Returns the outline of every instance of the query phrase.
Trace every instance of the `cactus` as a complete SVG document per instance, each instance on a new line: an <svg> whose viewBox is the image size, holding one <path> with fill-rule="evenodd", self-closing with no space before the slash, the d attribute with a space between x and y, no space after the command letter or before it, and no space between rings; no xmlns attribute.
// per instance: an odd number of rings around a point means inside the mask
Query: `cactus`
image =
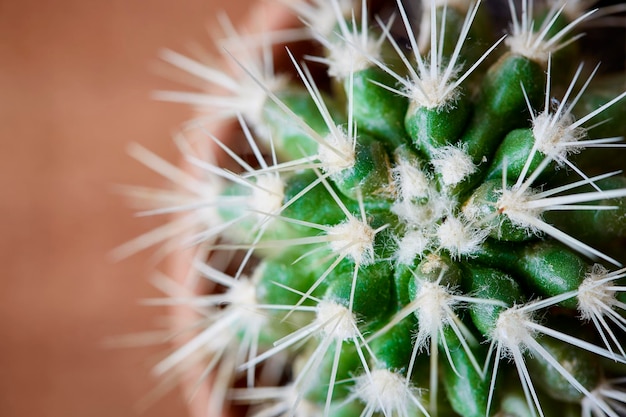
<svg viewBox="0 0 626 417"><path fill-rule="evenodd" d="M149 203L147 214L177 213L177 219L123 247L125 253L161 243L167 252L178 235L197 249L191 268L215 288L211 294L184 295L178 290L162 303L189 305L202 315L191 340L156 365L161 375L192 362L216 377L209 415L220 416L226 407L244 405L250 417L413 416L626 416L626 273L623 241L626 236L626 178L620 173L626 110L623 67L608 75L588 60L580 39L586 24L620 18L600 10L583 10L589 2L501 2L493 7L508 8L511 17L505 35L500 38L501 22L480 2L423 0L420 18L402 2L286 1L306 25L290 35L311 39L304 59L286 49L294 77L274 73L272 44L288 34L280 31L251 39L229 28L230 38L224 47L233 69L226 73L169 50L163 58L225 93L159 92L160 99L189 102L202 114L176 140L195 176L135 145L133 155L180 187L171 191L137 190ZM194 131L223 157L198 153L186 133ZM221 138L210 127L228 120L238 127L236 138Z"/></svg>

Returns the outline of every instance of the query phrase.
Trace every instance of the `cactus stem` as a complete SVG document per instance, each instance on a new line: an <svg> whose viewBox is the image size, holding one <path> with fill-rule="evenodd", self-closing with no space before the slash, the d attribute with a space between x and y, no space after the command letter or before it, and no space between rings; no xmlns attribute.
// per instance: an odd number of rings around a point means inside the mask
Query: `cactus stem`
<svg viewBox="0 0 626 417"><path fill-rule="evenodd" d="M550 417L582 411L583 417L616 417L626 413L625 379L610 379L623 374L626 363L626 267L609 272L602 264L620 265L619 247L626 237L624 211L626 187L621 171L598 174L621 162L610 148L623 148L623 73L601 75L599 68L583 68L590 55L578 27L599 14L583 11L593 0L584 0L570 11L560 0L507 0L511 15L511 35L495 42L499 15L478 0L397 0L391 4L364 0L279 0L299 14L303 28L242 37L228 20L221 19L227 39L220 45L231 72L169 50L161 56L173 69L188 72L200 92L161 91L158 98L192 103L201 116L187 123L175 140L186 166L180 169L135 144L129 149L132 156L179 188L123 187L137 202L139 216L175 214L176 218L117 249L120 257L160 243L159 254L193 245L193 263L175 264L187 273L185 286L155 281L169 298L148 300L147 305L188 306L197 315L186 329L195 333L155 366L154 373L176 376L201 363L202 378L214 377L208 413L221 416L227 400L247 404L252 417L430 417L510 415ZM292 83L274 72L273 43L305 38L326 49L303 57L328 66L325 75L286 48ZM222 140L211 134L208 122L235 128ZM188 286L190 279L205 279L210 291L198 296ZM487 69L478 68L504 45L509 49ZM513 386L504 381L512 371ZM226 161L209 154L215 149Z"/></svg>

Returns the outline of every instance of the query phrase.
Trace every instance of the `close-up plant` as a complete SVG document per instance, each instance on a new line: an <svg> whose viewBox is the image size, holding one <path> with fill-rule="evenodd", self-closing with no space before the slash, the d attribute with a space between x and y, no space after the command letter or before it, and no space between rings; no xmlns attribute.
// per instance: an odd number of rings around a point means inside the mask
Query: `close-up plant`
<svg viewBox="0 0 626 417"><path fill-rule="evenodd" d="M172 67L185 73L196 90L156 92L157 99L191 104L195 115L175 137L183 163L168 162L138 145L131 146L131 155L173 183L170 189L127 188L145 215L167 216L167 223L119 248L120 257L157 245L160 253L180 257L171 278L161 274L155 283L166 295L148 303L190 309L189 321L177 324L176 335L190 335L153 368L156 374L172 379L197 369L192 386L211 381L204 415L295 416L443 416L626 416L626 255L626 178L621 170L626 165L625 5L594 6L592 1L446 1L286 0L282 2L297 24L253 34L241 32L224 19L220 59L194 57L168 50L161 57Z"/></svg>

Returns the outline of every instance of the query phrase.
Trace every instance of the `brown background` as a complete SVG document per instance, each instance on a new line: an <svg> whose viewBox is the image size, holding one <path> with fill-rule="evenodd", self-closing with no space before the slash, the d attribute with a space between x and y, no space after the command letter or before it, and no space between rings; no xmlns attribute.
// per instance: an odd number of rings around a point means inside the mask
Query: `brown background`
<svg viewBox="0 0 626 417"><path fill-rule="evenodd" d="M159 178L126 155L124 146L133 140L172 160L177 157L169 137L189 114L185 106L151 101L150 91L173 86L153 71L159 49L165 46L182 52L190 41L210 42L207 28L213 21L214 8L226 9L231 16L241 16L247 0L230 1L218 7L213 0L0 0L0 257L5 268L0 277L0 417L178 416L184 415L184 404L176 391L141 413L137 403L157 384L149 375L149 368L163 353L163 347L128 349L105 348L104 341L112 337L151 329L162 310L138 305L138 299L159 295L147 282L151 271L146 253L116 264L106 258L111 249L159 222L154 219L135 219L123 198L111 192L112 184L159 184Z"/></svg>

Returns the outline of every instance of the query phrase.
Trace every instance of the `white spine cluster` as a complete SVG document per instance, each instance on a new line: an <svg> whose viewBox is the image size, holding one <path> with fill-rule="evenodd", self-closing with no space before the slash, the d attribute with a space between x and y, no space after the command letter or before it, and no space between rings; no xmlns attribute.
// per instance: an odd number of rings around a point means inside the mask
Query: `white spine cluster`
<svg viewBox="0 0 626 417"><path fill-rule="evenodd" d="M489 233L489 229L478 227L462 218L448 216L437 229L437 237L440 248L447 250L453 257L458 257L462 255L471 255L477 250L487 237Z"/></svg>
<svg viewBox="0 0 626 417"><path fill-rule="evenodd" d="M347 256L358 265L366 265L374 261L374 241L377 231L367 224L353 217L352 217L345 222L333 227L328 231L329 243L331 250L342 256Z"/></svg>
<svg viewBox="0 0 626 417"><path fill-rule="evenodd" d="M466 41L480 2L471 7L465 20L453 54L447 61L442 58L443 50L441 37L443 32L436 24L437 16L437 10L433 6L429 11L431 24L430 29L430 56L428 62L419 53L418 43L402 3L398 0L398 6L402 20L406 30L417 68L413 65L397 43L391 36L389 31L385 30L386 36L404 64L409 75L406 79L377 59L371 58L374 63L394 77L401 87L399 89L388 86L383 87L398 94L406 97L412 102L429 109L441 109L454 107L459 96L460 92L459 86L482 62L504 38L502 38L486 51L480 58L461 74L461 63L458 62L461 50Z"/></svg>
<svg viewBox="0 0 626 417"><path fill-rule="evenodd" d="M517 10L513 0L508 1L513 21L510 36L507 37L506 42L512 53L518 54L541 63L547 63L551 55L575 41L581 36L579 35L566 39L567 35L582 21L588 18L595 10L590 11L570 22L553 35L548 34L562 13L564 6L560 3L555 3L548 13L539 28L535 28L534 14L533 9L534 1L530 0L522 0L522 7L521 16L518 16Z"/></svg>
<svg viewBox="0 0 626 417"><path fill-rule="evenodd" d="M433 155L431 162L435 170L441 177L443 184L447 187L452 187L460 183L472 174L478 169L473 162L471 157L464 149L454 146L444 146L433 151Z"/></svg>
<svg viewBox="0 0 626 417"><path fill-rule="evenodd" d="M369 374L358 376L353 392L366 405L362 415L365 417L370 417L377 413L383 413L383 415L396 415L399 417L408 417L414 415L417 410L429 417L429 414L419 398L419 391L409 385L404 377L398 374L385 369L375 369Z"/></svg>

